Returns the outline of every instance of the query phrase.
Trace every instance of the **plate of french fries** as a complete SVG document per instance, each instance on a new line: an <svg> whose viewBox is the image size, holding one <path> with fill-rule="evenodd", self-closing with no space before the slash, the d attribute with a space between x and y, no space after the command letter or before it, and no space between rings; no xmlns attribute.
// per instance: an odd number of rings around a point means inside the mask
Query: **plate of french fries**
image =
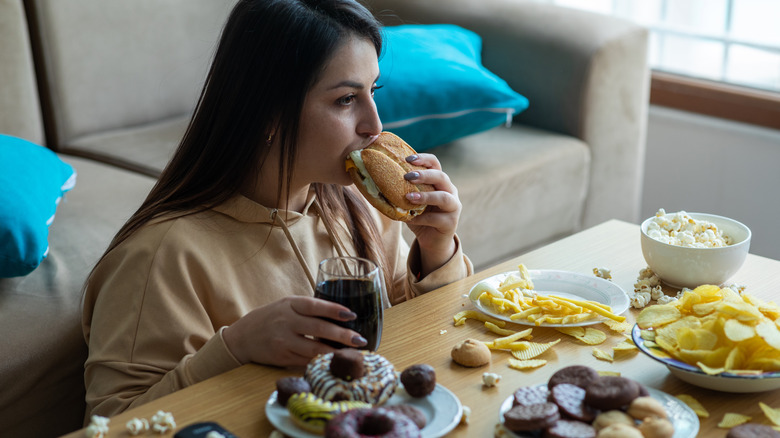
<svg viewBox="0 0 780 438"><path fill-rule="evenodd" d="M630 304L628 296L622 288L613 282L597 277L568 271L554 270L529 270L521 263L516 271L510 271L495 275L480 281L471 288L468 296L477 309L490 316L505 321L525 325L555 327L580 326L592 325L609 320L622 323L626 318L622 314L628 309Z"/></svg>

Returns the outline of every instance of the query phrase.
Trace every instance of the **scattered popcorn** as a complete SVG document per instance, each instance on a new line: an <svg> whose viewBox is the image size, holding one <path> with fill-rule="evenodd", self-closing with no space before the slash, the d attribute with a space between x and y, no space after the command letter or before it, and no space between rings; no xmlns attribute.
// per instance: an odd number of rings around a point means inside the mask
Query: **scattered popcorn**
<svg viewBox="0 0 780 438"><path fill-rule="evenodd" d="M128 431L131 435L139 435L148 431L150 427L148 420L146 419L133 418L126 423L126 427Z"/></svg>
<svg viewBox="0 0 780 438"><path fill-rule="evenodd" d="M152 417L151 422L151 429L155 432L161 434L165 433L172 430L176 428L176 424L173 415L169 412L165 412L160 410Z"/></svg>
<svg viewBox="0 0 780 438"><path fill-rule="evenodd" d="M470 419L471 412L471 408L467 406L463 405L462 408L462 413L460 421L460 424L464 424L465 425L469 423Z"/></svg>
<svg viewBox="0 0 780 438"><path fill-rule="evenodd" d="M447 332L447 330L446 329L442 329L441 331L440 329L440 335L446 334Z"/></svg>
<svg viewBox="0 0 780 438"><path fill-rule="evenodd" d="M654 218L648 223L647 234L651 238L667 244L685 247L700 248L707 248L728 246L732 243L730 237L723 234L714 223L702 220L695 220L684 211L667 214L664 209L659 209Z"/></svg>
<svg viewBox="0 0 780 438"><path fill-rule="evenodd" d="M611 272L610 270L603 268L593 268L593 272L596 277L602 278L607 280L611 280L612 279Z"/></svg>
<svg viewBox="0 0 780 438"><path fill-rule="evenodd" d="M501 375L499 375L495 373L491 373L485 372L487 373L483 373L482 380L484 385L488 387L493 387L497 385L501 378Z"/></svg>
<svg viewBox="0 0 780 438"><path fill-rule="evenodd" d="M661 287L660 285L656 286L650 290L650 295L652 300L657 300L663 296L665 296L664 292Z"/></svg>
<svg viewBox="0 0 780 438"><path fill-rule="evenodd" d="M631 304L633 307L638 309L643 308L648 305L651 299L651 294L648 292L635 292L631 300Z"/></svg>
<svg viewBox="0 0 780 438"><path fill-rule="evenodd" d="M108 424L110 420L106 417L99 416L94 414L91 418L90 423L86 428L85 433L88 438L101 438L105 437L109 430Z"/></svg>
<svg viewBox="0 0 780 438"><path fill-rule="evenodd" d="M657 303L658 304L667 304L678 299L677 297L667 296L669 295L664 295L656 299Z"/></svg>

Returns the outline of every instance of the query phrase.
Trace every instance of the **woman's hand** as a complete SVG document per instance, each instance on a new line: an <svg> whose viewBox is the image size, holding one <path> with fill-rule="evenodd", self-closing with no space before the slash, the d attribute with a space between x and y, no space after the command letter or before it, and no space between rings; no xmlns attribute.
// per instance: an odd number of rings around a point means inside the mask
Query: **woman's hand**
<svg viewBox="0 0 780 438"><path fill-rule="evenodd" d="M228 348L235 357L242 363L252 362L280 366L303 366L318 354L331 352L335 349L311 337L330 339L348 346L359 347L366 345L366 340L358 333L320 318L344 321L355 319L356 315L347 308L341 305L312 297L293 296L283 298L267 305L253 310L228 327L223 332L223 337Z"/></svg>
<svg viewBox="0 0 780 438"><path fill-rule="evenodd" d="M423 183L432 185L436 191L426 192L419 192L407 194L407 199L414 204L428 204L424 213L407 222L411 230L415 235L421 251L421 275L424 276L445 264L450 259L457 249L454 237L462 208L457 189L452 183L448 175L442 171L440 163L435 155L422 153L410 156L406 160L412 164L424 167L427 169L406 173L405 179L417 183Z"/></svg>

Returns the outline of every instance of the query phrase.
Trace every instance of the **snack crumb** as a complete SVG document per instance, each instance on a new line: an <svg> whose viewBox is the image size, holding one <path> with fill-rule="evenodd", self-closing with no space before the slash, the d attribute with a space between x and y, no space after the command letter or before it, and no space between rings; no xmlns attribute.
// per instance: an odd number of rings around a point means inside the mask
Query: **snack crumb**
<svg viewBox="0 0 780 438"><path fill-rule="evenodd" d="M446 334L447 332L447 330L446 329L442 329L441 331L440 329L440 335Z"/></svg>

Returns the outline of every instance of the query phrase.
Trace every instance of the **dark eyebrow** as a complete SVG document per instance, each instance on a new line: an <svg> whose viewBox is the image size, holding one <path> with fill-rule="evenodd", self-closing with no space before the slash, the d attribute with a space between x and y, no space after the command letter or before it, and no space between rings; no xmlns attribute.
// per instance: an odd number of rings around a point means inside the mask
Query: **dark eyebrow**
<svg viewBox="0 0 780 438"><path fill-rule="evenodd" d="M340 82L329 88L331 89L335 89L345 87L353 88L358 89L362 89L365 87L361 83L349 80L345 80L345 81ZM379 79L380 75L378 75L375 80L374 83L376 83Z"/></svg>

